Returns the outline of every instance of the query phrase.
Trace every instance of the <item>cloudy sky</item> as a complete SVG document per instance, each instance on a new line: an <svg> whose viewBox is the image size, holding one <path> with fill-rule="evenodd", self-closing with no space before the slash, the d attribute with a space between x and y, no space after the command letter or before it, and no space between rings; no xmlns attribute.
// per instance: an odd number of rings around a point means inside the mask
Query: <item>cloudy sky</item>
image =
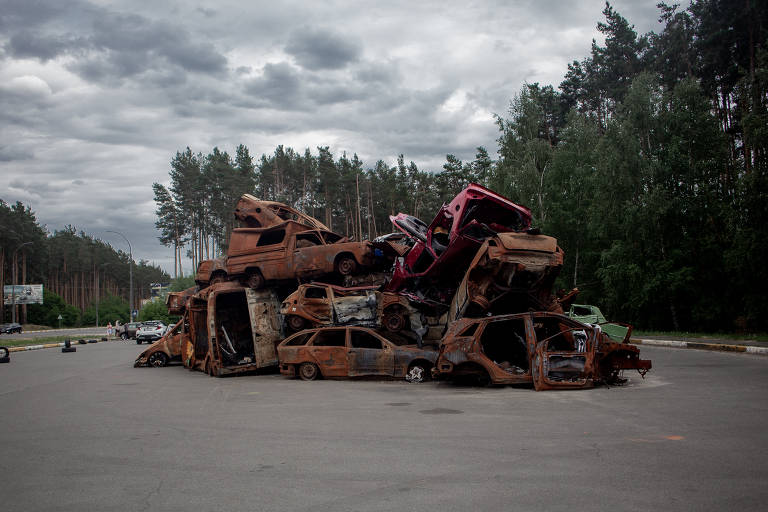
<svg viewBox="0 0 768 512"><path fill-rule="evenodd" d="M151 182L167 182L170 157L187 146L207 154L214 146L230 152L242 142L256 158L282 144L301 150L327 144L335 155L356 152L368 167L381 158L393 163L400 152L424 170L439 170L448 152L469 160L479 144L494 153L497 134L492 113L505 113L510 100L525 82L559 85L568 62L588 56L592 38L602 42L595 24L602 19L603 0L389 1L263 1L223 0L208 2L165 0L0 0L0 199L28 204L50 231L72 225L125 251L125 241L105 230L119 230L131 240L135 259L146 259L172 272L173 251L158 244ZM642 33L659 30L656 0L616 0L611 4Z"/></svg>

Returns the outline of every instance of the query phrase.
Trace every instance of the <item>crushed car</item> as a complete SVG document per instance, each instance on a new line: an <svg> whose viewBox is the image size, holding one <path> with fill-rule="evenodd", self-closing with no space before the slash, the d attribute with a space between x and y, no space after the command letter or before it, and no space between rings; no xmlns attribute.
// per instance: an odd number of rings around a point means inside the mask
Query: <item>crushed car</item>
<svg viewBox="0 0 768 512"><path fill-rule="evenodd" d="M344 287L323 283L315 282L301 285L282 302L281 311L289 331L293 332L312 327L356 325L386 330L389 333L400 333L412 339L418 346L426 340L439 340L446 323L446 308L438 303L433 303L408 293L379 292L376 286Z"/></svg>
<svg viewBox="0 0 768 512"><path fill-rule="evenodd" d="M188 329L186 314L175 325L168 330L164 336L154 343L137 357L134 363L134 367L146 366L155 367L162 367L166 366L173 361L181 361L181 346L182 340Z"/></svg>
<svg viewBox="0 0 768 512"><path fill-rule="evenodd" d="M578 304L572 304L566 313L569 317L584 323L599 325L603 331L612 339L617 342L628 342L630 338L632 330L632 326L626 323L612 322L608 322L605 317L597 306Z"/></svg>
<svg viewBox="0 0 768 512"><path fill-rule="evenodd" d="M483 384L533 384L536 390L564 388L588 388L598 383L615 384L622 382L621 371L634 368L643 376L651 367L651 361L639 359L639 349L631 344L614 342L597 326L584 324L559 313L543 312L528 312L515 314L476 318L464 318L451 323L440 345L439 356L432 372L434 377L461 380L471 379Z"/></svg>
<svg viewBox="0 0 768 512"><path fill-rule="evenodd" d="M188 368L203 371L212 376L258 372L267 368L277 368L278 363L276 346L284 337L281 329L280 302L273 290L253 290L231 281L209 286L192 297L188 305L189 319L189 335L183 338L181 350L183 363Z"/></svg>
<svg viewBox="0 0 768 512"><path fill-rule="evenodd" d="M562 267L564 255L555 238L544 235L519 232L504 232L486 239L469 264L466 272L452 299L449 317L451 321L467 316L496 315L532 311L552 311L562 313L560 302L552 290Z"/></svg>
<svg viewBox="0 0 768 512"><path fill-rule="evenodd" d="M243 194L235 206L234 215L243 225L243 227L260 228L271 227L282 223L287 220L295 221L311 228L326 231L330 231L330 229L318 220L285 204L278 202L261 200L249 194Z"/></svg>
<svg viewBox="0 0 768 512"><path fill-rule="evenodd" d="M437 352L432 348L420 348L413 345L399 345L368 328L362 327L327 327L301 331L285 339L278 347L281 374L291 377L299 376L302 380L313 380L319 378L340 378L374 376L408 380L410 382L420 382L431 377L430 372L437 357Z"/></svg>
<svg viewBox="0 0 768 512"><path fill-rule="evenodd" d="M359 270L370 268L374 265L373 247L369 241L354 242L333 232L315 229L309 229L304 225L294 221L286 221L270 228L237 228L232 231L226 261L226 271L229 276L239 278L248 286L255 289L263 287L265 283L322 276L333 273L343 276L354 274Z"/></svg>
<svg viewBox="0 0 768 512"><path fill-rule="evenodd" d="M390 217L392 225L416 241L405 256L396 259L391 281L386 285L386 291L396 291L418 287L425 287L424 281L436 281L438 285L434 299L449 302L452 295L452 289L463 274L455 269L464 269L486 238L500 232L525 231L531 228L531 214L529 210L478 184L470 184L449 203L442 206L433 221L428 225L415 217L401 213Z"/></svg>

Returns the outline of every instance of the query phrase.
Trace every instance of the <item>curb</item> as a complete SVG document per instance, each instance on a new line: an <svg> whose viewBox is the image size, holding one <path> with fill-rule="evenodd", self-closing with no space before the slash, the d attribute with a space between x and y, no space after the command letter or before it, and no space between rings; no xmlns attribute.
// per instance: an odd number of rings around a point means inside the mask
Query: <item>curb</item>
<svg viewBox="0 0 768 512"><path fill-rule="evenodd" d="M57 342L59 343L54 343L22 346L8 347L8 352L22 352L36 350L51 348L57 348L66 346L64 342ZM106 340L110 342L117 341L124 341L118 338L115 339ZM99 343L104 343L105 341L98 340Z"/></svg>
<svg viewBox="0 0 768 512"><path fill-rule="evenodd" d="M737 352L768 356L768 347L764 347L737 345L685 341L673 340L639 339L633 338L630 343L641 345L693 349L715 351Z"/></svg>

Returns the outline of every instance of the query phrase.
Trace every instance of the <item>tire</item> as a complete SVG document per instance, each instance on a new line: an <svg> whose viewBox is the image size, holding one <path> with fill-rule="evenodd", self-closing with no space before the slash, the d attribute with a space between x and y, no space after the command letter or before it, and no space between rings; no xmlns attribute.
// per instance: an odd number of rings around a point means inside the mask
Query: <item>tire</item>
<svg viewBox="0 0 768 512"><path fill-rule="evenodd" d="M304 362L299 366L298 373L301 380L309 381L316 380L320 376L320 372L318 367L313 363L308 362Z"/></svg>
<svg viewBox="0 0 768 512"><path fill-rule="evenodd" d="M163 352L153 352L149 357L147 361L148 366L157 367L162 367L167 366L168 362L168 356Z"/></svg>
<svg viewBox="0 0 768 512"><path fill-rule="evenodd" d="M93 344L94 343L98 343L98 340L94 339L89 339L88 342L89 343Z"/></svg>
<svg viewBox="0 0 768 512"><path fill-rule="evenodd" d="M383 322L382 322L387 331L395 333L400 331L405 328L406 324L406 319L404 315L401 310L395 309L389 309L384 315Z"/></svg>
<svg viewBox="0 0 768 512"><path fill-rule="evenodd" d="M262 274L259 270L255 270L248 273L246 279L246 285L253 289L259 289L263 287L265 281Z"/></svg>
<svg viewBox="0 0 768 512"><path fill-rule="evenodd" d="M304 318L294 315L289 315L287 318L288 327L292 330L297 332L302 330L305 328L306 322Z"/></svg>
<svg viewBox="0 0 768 512"><path fill-rule="evenodd" d="M344 276L351 275L355 272L357 268L357 264L354 258L347 256L343 256L338 259L336 266L337 271L340 275Z"/></svg>
<svg viewBox="0 0 768 512"><path fill-rule="evenodd" d="M409 367L405 377L405 381L412 383L418 383L430 380L431 376L430 369L427 365L419 362L417 363L412 363Z"/></svg>
<svg viewBox="0 0 768 512"><path fill-rule="evenodd" d="M122 333L120 336L121 340L123 340L123 341L127 339L127 337L126 333Z"/></svg>
<svg viewBox="0 0 768 512"><path fill-rule="evenodd" d="M68 347L62 347L61 353L69 353L76 352L76 347L72 346Z"/></svg>
<svg viewBox="0 0 768 512"><path fill-rule="evenodd" d="M220 272L215 274L210 278L209 282L209 286L212 285L227 281L226 280L226 275Z"/></svg>
<svg viewBox="0 0 768 512"><path fill-rule="evenodd" d="M0 363L8 363L10 362L9 351L6 347L0 347Z"/></svg>
<svg viewBox="0 0 768 512"><path fill-rule="evenodd" d="M6 357L0 357L0 363L9 363L10 361L10 357L8 356L4 356Z"/></svg>
<svg viewBox="0 0 768 512"><path fill-rule="evenodd" d="M142 342L140 341L142 340L136 339L136 343L137 345L141 345Z"/></svg>

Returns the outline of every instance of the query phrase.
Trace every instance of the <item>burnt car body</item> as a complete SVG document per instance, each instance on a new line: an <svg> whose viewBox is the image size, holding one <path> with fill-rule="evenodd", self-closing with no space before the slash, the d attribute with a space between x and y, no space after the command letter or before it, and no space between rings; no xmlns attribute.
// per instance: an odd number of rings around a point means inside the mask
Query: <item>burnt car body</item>
<svg viewBox="0 0 768 512"><path fill-rule="evenodd" d="M552 292L554 283L562 267L564 255L555 238L544 235L516 232L505 232L488 238L482 245L469 265L462 281L458 287L451 303L449 318L454 321L465 316L496 315L532 311L551 311L562 313L558 299Z"/></svg>
<svg viewBox="0 0 768 512"><path fill-rule="evenodd" d="M543 312L531 312L475 319L465 318L452 323L441 343L439 356L432 373L434 377L471 378L494 384L533 384L536 390L563 388L587 388L599 383L616 383L621 381L620 374L624 369L637 369L643 376L651 367L651 360L640 360L638 347L627 343L614 343L599 327L583 324L559 313Z"/></svg>
<svg viewBox="0 0 768 512"><path fill-rule="evenodd" d="M477 184L470 184L447 205L443 205L429 226L416 218L402 213L390 218L394 226L416 241L404 257L396 259L392 278L385 291L396 291L412 287L414 280L434 279L441 278L443 288L455 286L463 272L456 273L457 268L464 269L486 238L500 232L523 231L530 229L531 215L529 210ZM444 299L446 303L451 299Z"/></svg>
<svg viewBox="0 0 768 512"><path fill-rule="evenodd" d="M616 322L608 322L598 307L592 305L572 304L566 313L570 317L583 323L596 324L613 340L617 342L628 342L630 338L632 330L632 326L628 324Z"/></svg>
<svg viewBox="0 0 768 512"><path fill-rule="evenodd" d="M162 338L155 342L138 356L134 363L134 367L146 366L159 367L167 366L171 361L181 361L181 343L188 329L186 314L174 326L170 328Z"/></svg>
<svg viewBox="0 0 768 512"><path fill-rule="evenodd" d="M390 333L409 331L411 335L403 334L413 339L417 345L421 345L425 339L437 341L441 338L446 322L445 308L407 293L380 292L376 286L354 287L342 287L324 283L303 284L283 301L281 312L289 329L295 331L311 327L352 325L386 329Z"/></svg>
<svg viewBox="0 0 768 512"><path fill-rule="evenodd" d="M376 287L369 286L345 288L323 283L302 284L282 302L281 312L288 327L294 331L302 330L307 327L315 327L327 325L349 325L347 324L376 326L378 300L376 294Z"/></svg>
<svg viewBox="0 0 768 512"><path fill-rule="evenodd" d="M326 231L330 231L328 227L316 219L280 202L261 200L249 194L244 194L237 203L234 212L235 217L246 227L259 228L271 227L279 224L287 220L295 221L305 225L311 228Z"/></svg>
<svg viewBox="0 0 768 512"><path fill-rule="evenodd" d="M372 376L395 378L405 378L410 381L418 382L430 376L430 370L437 357L437 352L430 348L421 348L411 345L398 345L370 329L362 327L329 327L305 330L287 338L278 347L281 373L291 377L298 376L305 380L313 380L320 377L327 378L338 378Z"/></svg>
<svg viewBox="0 0 768 512"><path fill-rule="evenodd" d="M278 363L276 346L283 338L279 311L280 303L273 290L255 290L241 286L234 282L225 282L212 285L193 296L188 304L189 324L189 335L183 338L181 350L183 363L188 368L204 371L212 376L252 372L268 368L276 368Z"/></svg>
<svg viewBox="0 0 768 512"><path fill-rule="evenodd" d="M209 285L224 281L227 279L226 256L222 256L212 259L202 260L198 265L195 276L195 282L201 289Z"/></svg>
<svg viewBox="0 0 768 512"><path fill-rule="evenodd" d="M268 228L237 228L232 231L228 251L226 269L229 276L241 278L251 288L259 288L268 282L316 277L334 273L344 276L356 273L358 269L372 268L374 262L373 247L370 242L352 242L330 231L311 229L304 225L294 221L286 221L278 225Z"/></svg>

